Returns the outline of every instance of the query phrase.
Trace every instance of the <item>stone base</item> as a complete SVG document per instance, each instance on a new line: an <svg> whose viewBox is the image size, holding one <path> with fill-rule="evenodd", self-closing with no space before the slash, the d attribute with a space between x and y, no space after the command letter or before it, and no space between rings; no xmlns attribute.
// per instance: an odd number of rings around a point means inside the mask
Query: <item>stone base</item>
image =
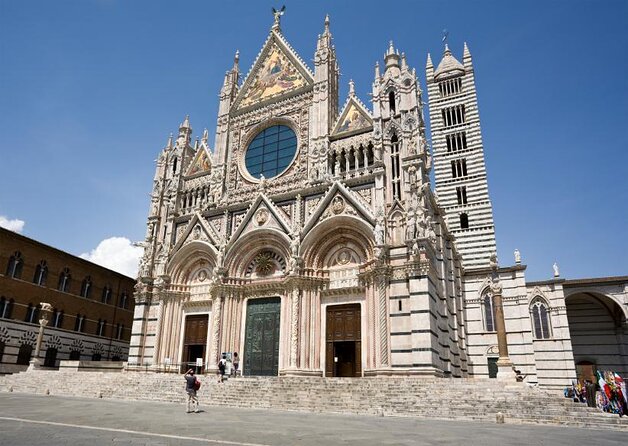
<svg viewBox="0 0 628 446"><path fill-rule="evenodd" d="M42 361L38 358L34 358L29 361L29 365L27 371L32 371L38 369L40 369L42 366Z"/></svg>
<svg viewBox="0 0 628 446"><path fill-rule="evenodd" d="M508 360L504 360L503 362L501 358L497 361L497 366L498 370L496 378L501 381L505 381L511 383L517 382L517 376L514 370L512 362Z"/></svg>
<svg viewBox="0 0 628 446"><path fill-rule="evenodd" d="M387 367L388 368L365 369L364 374L365 377L378 376L426 376L443 378L444 374L442 370L432 367L426 367L402 369Z"/></svg>
<svg viewBox="0 0 628 446"><path fill-rule="evenodd" d="M124 372L124 362L104 361L75 361L64 360L60 361L59 370L86 372Z"/></svg>

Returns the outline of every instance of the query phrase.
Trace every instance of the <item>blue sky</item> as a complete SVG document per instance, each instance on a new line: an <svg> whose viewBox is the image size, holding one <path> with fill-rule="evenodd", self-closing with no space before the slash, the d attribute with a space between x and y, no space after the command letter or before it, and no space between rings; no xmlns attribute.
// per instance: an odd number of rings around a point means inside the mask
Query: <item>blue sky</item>
<svg viewBox="0 0 628 446"><path fill-rule="evenodd" d="M448 28L450 47L460 59L464 40L468 42L474 61L489 183L501 263L510 265L514 248L521 250L529 281L550 278L555 260L566 278L628 275L628 134L628 1L577 1L508 2L496 1L316 1L287 1L282 32L309 66L325 15L329 13L342 76L341 104L346 96L349 78L355 81L357 94L368 104L375 60L381 60L391 38L416 69L425 88L425 57L430 51L436 65L442 53L441 31ZM257 0L236 2L84 0L31 1L0 0L0 220L23 221L23 234L74 254L88 253L112 237L143 240L155 159L171 133L188 113L196 136L215 128L218 94L225 71L232 65L234 51L239 48L241 69L247 73L272 25L271 7L283 4Z"/></svg>

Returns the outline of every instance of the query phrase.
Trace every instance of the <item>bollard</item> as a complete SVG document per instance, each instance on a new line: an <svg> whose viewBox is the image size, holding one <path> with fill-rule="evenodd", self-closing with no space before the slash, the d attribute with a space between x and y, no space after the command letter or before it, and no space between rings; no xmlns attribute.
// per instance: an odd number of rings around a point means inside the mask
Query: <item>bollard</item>
<svg viewBox="0 0 628 446"><path fill-rule="evenodd" d="M503 413L499 412L496 415L496 423L499 424L504 424L504 417Z"/></svg>
<svg viewBox="0 0 628 446"><path fill-rule="evenodd" d="M103 398L102 392L100 390L97 394L97 398L103 399L101 398Z"/></svg>
<svg viewBox="0 0 628 446"><path fill-rule="evenodd" d="M50 389L46 389L45 392L46 395L50 395Z"/></svg>

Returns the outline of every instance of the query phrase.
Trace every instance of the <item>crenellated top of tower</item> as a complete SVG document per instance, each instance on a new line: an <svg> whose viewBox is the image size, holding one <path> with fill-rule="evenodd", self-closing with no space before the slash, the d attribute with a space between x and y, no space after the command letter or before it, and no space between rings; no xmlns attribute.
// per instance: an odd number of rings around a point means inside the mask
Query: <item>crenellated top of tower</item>
<svg viewBox="0 0 628 446"><path fill-rule="evenodd" d="M442 59L437 68L434 74L435 80L439 80L445 78L452 77L465 74L465 69L463 65L453 56L447 44L445 44L445 48ZM431 59L428 59L428 63L432 64L431 63Z"/></svg>

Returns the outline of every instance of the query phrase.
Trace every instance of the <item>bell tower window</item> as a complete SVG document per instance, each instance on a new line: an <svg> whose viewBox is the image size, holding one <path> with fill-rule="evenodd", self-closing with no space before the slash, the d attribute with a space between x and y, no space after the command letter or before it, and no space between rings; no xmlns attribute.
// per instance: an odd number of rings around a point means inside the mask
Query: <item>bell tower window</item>
<svg viewBox="0 0 628 446"><path fill-rule="evenodd" d="M393 135L391 139L391 175L393 198L400 200L401 199L400 168L400 151L399 142L397 136Z"/></svg>
<svg viewBox="0 0 628 446"><path fill-rule="evenodd" d="M395 96L394 91L390 91L388 96L389 102L390 113L392 117L395 113L396 115L396 107Z"/></svg>

